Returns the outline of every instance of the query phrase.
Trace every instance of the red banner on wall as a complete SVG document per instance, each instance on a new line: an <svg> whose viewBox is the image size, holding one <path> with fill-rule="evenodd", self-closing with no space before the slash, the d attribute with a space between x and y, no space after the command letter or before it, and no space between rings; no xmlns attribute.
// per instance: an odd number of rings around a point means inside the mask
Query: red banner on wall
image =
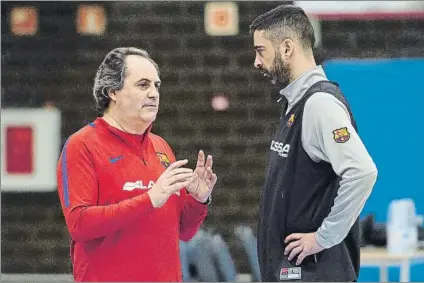
<svg viewBox="0 0 424 283"><path fill-rule="evenodd" d="M2 109L1 116L1 191L51 191L57 189L56 170L57 162L60 154L61 136L61 115L59 111L53 108L43 109L22 108Z"/></svg>
<svg viewBox="0 0 424 283"><path fill-rule="evenodd" d="M9 174L32 174L33 170L33 131L32 127L28 126L7 126L5 131L6 137L6 172Z"/></svg>

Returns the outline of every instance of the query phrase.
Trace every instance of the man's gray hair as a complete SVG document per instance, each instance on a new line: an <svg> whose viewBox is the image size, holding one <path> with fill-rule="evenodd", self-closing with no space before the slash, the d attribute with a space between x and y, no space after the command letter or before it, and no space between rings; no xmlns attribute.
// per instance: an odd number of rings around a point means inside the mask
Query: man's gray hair
<svg viewBox="0 0 424 283"><path fill-rule="evenodd" d="M105 111L109 107L110 99L108 92L110 90L118 90L122 89L127 72L127 68L125 62L125 58L129 55L137 55L147 59L153 64L158 72L159 73L158 65L151 59L147 51L133 47L122 47L114 49L108 53L99 67L95 77L93 91L93 96L94 96L99 117L103 116Z"/></svg>

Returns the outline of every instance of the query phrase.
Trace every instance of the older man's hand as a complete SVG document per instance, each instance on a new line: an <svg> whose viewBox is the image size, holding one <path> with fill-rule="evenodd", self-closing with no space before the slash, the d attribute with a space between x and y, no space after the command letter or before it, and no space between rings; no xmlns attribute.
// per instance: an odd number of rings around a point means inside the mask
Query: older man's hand
<svg viewBox="0 0 424 283"><path fill-rule="evenodd" d="M189 193L198 201L203 203L206 202L212 191L217 181L217 175L212 171L213 160L211 155L208 156L205 164L205 154L201 149L198 154L198 158L195 170L192 178L189 184L186 188Z"/></svg>

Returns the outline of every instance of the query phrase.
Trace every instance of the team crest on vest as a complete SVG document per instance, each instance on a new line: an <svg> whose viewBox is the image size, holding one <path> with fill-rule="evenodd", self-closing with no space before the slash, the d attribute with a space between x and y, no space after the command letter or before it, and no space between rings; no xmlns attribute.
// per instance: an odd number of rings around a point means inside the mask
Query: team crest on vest
<svg viewBox="0 0 424 283"><path fill-rule="evenodd" d="M295 116L294 113L292 114L291 115L287 123L287 127L291 127L293 125Z"/></svg>
<svg viewBox="0 0 424 283"><path fill-rule="evenodd" d="M170 163L169 159L166 154L158 152L157 153L157 154L161 163L165 168L169 167Z"/></svg>
<svg viewBox="0 0 424 283"><path fill-rule="evenodd" d="M347 127L342 127L344 128L337 129L333 131L333 139L334 139L336 143L343 143L347 142L350 138L350 134L348 131Z"/></svg>

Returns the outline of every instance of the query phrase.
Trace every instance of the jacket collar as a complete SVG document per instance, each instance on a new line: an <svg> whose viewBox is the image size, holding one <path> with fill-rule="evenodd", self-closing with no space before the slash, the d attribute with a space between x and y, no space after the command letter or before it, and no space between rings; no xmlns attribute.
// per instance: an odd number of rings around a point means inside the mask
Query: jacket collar
<svg viewBox="0 0 424 283"><path fill-rule="evenodd" d="M327 78L322 67L319 65L305 72L292 82L285 88L280 91L280 98L278 99L278 103L282 98L283 95L287 99L288 103L288 110L294 106L304 95L309 88L318 81L327 80Z"/></svg>
<svg viewBox="0 0 424 283"><path fill-rule="evenodd" d="M109 131L112 134L131 146L134 146L138 148L141 146L143 148L147 146L149 134L150 134L151 130L153 124L150 125L143 134L139 135L137 134L133 134L125 132L113 126L106 122L103 118L99 117L94 121L94 124L99 126L104 129Z"/></svg>

